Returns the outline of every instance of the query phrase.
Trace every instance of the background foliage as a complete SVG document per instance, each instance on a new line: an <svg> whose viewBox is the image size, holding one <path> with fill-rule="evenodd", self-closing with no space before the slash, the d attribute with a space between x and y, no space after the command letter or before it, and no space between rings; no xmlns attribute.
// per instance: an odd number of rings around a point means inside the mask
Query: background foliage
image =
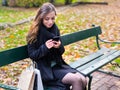
<svg viewBox="0 0 120 90"><path fill-rule="evenodd" d="M43 3L49 0L16 0L16 5L19 6L32 7L37 7L41 5Z"/></svg>
<svg viewBox="0 0 120 90"><path fill-rule="evenodd" d="M41 5L42 3L47 2L51 2L52 0L11 0L7 0L8 6L16 7L14 6L24 7L28 8L29 7L37 7ZM57 4L68 4L80 1L83 2L91 2L102 1L100 0L53 0L55 2L52 3ZM0 0L3 1L5 0Z"/></svg>

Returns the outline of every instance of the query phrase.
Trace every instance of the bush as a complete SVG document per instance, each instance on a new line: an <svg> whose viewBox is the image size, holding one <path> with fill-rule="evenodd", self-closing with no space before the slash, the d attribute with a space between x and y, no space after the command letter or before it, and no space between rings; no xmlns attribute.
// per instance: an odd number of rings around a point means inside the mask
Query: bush
<svg viewBox="0 0 120 90"><path fill-rule="evenodd" d="M16 4L17 6L29 8L30 7L38 7L43 3L49 1L47 0L16 0Z"/></svg>

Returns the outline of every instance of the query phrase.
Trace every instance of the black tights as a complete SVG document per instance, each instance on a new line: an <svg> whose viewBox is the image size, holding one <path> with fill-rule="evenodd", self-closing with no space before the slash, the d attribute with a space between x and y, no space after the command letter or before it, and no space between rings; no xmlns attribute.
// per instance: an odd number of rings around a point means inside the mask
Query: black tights
<svg viewBox="0 0 120 90"><path fill-rule="evenodd" d="M64 76L62 80L62 83L66 84L70 84L72 86L72 90L85 90L87 83L87 81L85 77L81 74L77 72L78 73L69 73Z"/></svg>

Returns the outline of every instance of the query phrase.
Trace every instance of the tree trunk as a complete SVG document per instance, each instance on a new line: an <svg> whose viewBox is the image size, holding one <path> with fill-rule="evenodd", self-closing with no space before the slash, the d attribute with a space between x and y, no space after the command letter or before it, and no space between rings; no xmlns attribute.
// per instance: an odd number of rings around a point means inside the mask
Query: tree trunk
<svg viewBox="0 0 120 90"><path fill-rule="evenodd" d="M7 0L2 0L2 6L7 6L8 5Z"/></svg>
<svg viewBox="0 0 120 90"><path fill-rule="evenodd" d="M65 0L65 5L71 4L72 2L72 0Z"/></svg>
<svg viewBox="0 0 120 90"><path fill-rule="evenodd" d="M54 0L50 0L50 3L54 3Z"/></svg>

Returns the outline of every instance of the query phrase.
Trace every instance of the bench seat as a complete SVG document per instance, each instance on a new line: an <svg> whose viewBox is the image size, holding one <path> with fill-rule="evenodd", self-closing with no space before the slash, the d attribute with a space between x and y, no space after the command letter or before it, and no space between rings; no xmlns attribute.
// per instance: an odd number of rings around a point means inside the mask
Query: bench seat
<svg viewBox="0 0 120 90"><path fill-rule="evenodd" d="M74 68L75 68L82 73L87 76L88 75L100 68L105 65L112 61L120 56L120 50L114 50L106 48L102 48L96 52L89 55L83 58L81 58L74 62L69 65Z"/></svg>
<svg viewBox="0 0 120 90"><path fill-rule="evenodd" d="M72 63L70 63L70 66L73 68L75 68L83 74L89 78L88 86L88 90L91 90L91 85L92 79L91 72L92 74L95 70L96 71L107 64L111 62L117 58L120 57L120 50L114 50L110 49L103 47L105 48L102 48L99 50L89 55L84 57L85 58L81 58Z"/></svg>

